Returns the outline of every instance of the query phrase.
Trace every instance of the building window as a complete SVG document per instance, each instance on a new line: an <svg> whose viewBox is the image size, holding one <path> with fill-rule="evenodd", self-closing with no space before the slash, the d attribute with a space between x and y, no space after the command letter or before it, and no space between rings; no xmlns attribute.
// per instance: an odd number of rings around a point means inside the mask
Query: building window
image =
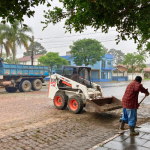
<svg viewBox="0 0 150 150"><path fill-rule="evenodd" d="M111 65L111 60L107 60L107 65Z"/></svg>
<svg viewBox="0 0 150 150"><path fill-rule="evenodd" d="M102 60L102 67L105 67L105 60Z"/></svg>

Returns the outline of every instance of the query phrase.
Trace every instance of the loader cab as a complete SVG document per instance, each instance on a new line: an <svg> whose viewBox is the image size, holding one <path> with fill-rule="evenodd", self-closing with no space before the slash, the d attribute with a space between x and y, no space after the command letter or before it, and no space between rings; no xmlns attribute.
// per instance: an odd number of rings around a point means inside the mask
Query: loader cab
<svg viewBox="0 0 150 150"><path fill-rule="evenodd" d="M91 88L91 82L90 75L91 69L90 67L76 66L64 66L62 72L62 74L63 76L68 78L81 84L85 85L89 88Z"/></svg>

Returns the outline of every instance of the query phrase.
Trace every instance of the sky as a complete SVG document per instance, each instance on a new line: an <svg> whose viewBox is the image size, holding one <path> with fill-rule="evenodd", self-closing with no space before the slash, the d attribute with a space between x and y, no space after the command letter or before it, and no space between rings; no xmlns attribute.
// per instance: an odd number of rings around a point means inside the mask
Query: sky
<svg viewBox="0 0 150 150"><path fill-rule="evenodd" d="M60 57L61 56L66 55L66 51L70 51L69 47L73 42L74 41L79 40L77 39L90 38L95 39L102 43L102 45L108 49L108 50L113 48L117 50L121 50L124 54L135 52L137 51L137 44L135 44L133 40L122 41L117 45L115 40L116 38L117 32L115 31L115 27L110 29L108 33L107 34L103 33L102 34L100 28L99 30L95 32L93 28L89 27L82 33L75 33L73 30L71 34L69 32L65 33L66 29L62 27L64 27L65 20L63 20L57 24L56 25L50 24L48 26L45 30L42 30L44 26L45 25L40 22L45 20L43 14L44 16L44 10L46 11L49 9L52 10L54 6L62 7L62 5L58 0L54 0L56 1L50 2L52 6L48 8L47 7L46 5L41 5L37 6L32 10L36 10L35 11L34 17L29 18L26 16L24 16L24 23L31 27L33 29L33 33L30 35L33 35L36 41L40 43L45 47L48 52L59 52ZM23 52L25 52L25 48L18 48L17 51L17 58L23 57ZM150 58L146 59L146 63L150 63Z"/></svg>

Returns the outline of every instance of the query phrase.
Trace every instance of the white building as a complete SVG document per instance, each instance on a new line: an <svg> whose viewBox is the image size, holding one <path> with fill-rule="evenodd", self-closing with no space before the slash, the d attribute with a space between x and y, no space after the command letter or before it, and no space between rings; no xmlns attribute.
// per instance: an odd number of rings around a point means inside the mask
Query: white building
<svg viewBox="0 0 150 150"><path fill-rule="evenodd" d="M31 56L27 56L17 59L19 60L19 64L27 65L31 65ZM33 58L34 58L33 61L33 65L38 65L39 64L38 59L40 56L44 56L42 55L34 55Z"/></svg>

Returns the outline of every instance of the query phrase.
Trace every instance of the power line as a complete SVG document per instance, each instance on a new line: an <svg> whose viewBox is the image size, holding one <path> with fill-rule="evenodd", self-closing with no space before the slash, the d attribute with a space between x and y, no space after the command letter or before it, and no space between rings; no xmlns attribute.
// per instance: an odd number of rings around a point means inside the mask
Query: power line
<svg viewBox="0 0 150 150"><path fill-rule="evenodd" d="M57 47L46 48L47 52L48 50L49 49L57 48L64 47L70 47L68 45L66 46L62 46L64 45ZM112 39L113 40L100 41L103 42L114 41L116 39ZM25 52L20 52L22 53L18 53L16 54L21 54ZM42 48L41 50L43 50Z"/></svg>
<svg viewBox="0 0 150 150"><path fill-rule="evenodd" d="M78 36L87 35L99 33L103 33L101 32L96 32L94 33L87 33L78 35L74 35L68 36L70 35L66 36L62 36L65 37L69 37ZM42 38L43 39L47 39L56 38L60 38L60 36L56 36L58 37L54 37ZM117 31L115 30L109 30L112 31ZM39 38L34 38L37 39L41 39ZM65 33L64 32L64 34L65 34Z"/></svg>
<svg viewBox="0 0 150 150"><path fill-rule="evenodd" d="M45 46L50 46L50 45L60 45L64 43L64 44L73 44L74 41L69 41L73 43L68 43L68 41L60 41L63 42L63 43L57 43L57 41L53 43L50 43L46 45L44 44L43 46L45 47ZM107 38L107 40L111 40L115 38L109 37L109 38ZM103 39L102 37L101 39L98 38L99 40ZM102 41L99 41L102 42ZM67 42L67 43L66 43Z"/></svg>

